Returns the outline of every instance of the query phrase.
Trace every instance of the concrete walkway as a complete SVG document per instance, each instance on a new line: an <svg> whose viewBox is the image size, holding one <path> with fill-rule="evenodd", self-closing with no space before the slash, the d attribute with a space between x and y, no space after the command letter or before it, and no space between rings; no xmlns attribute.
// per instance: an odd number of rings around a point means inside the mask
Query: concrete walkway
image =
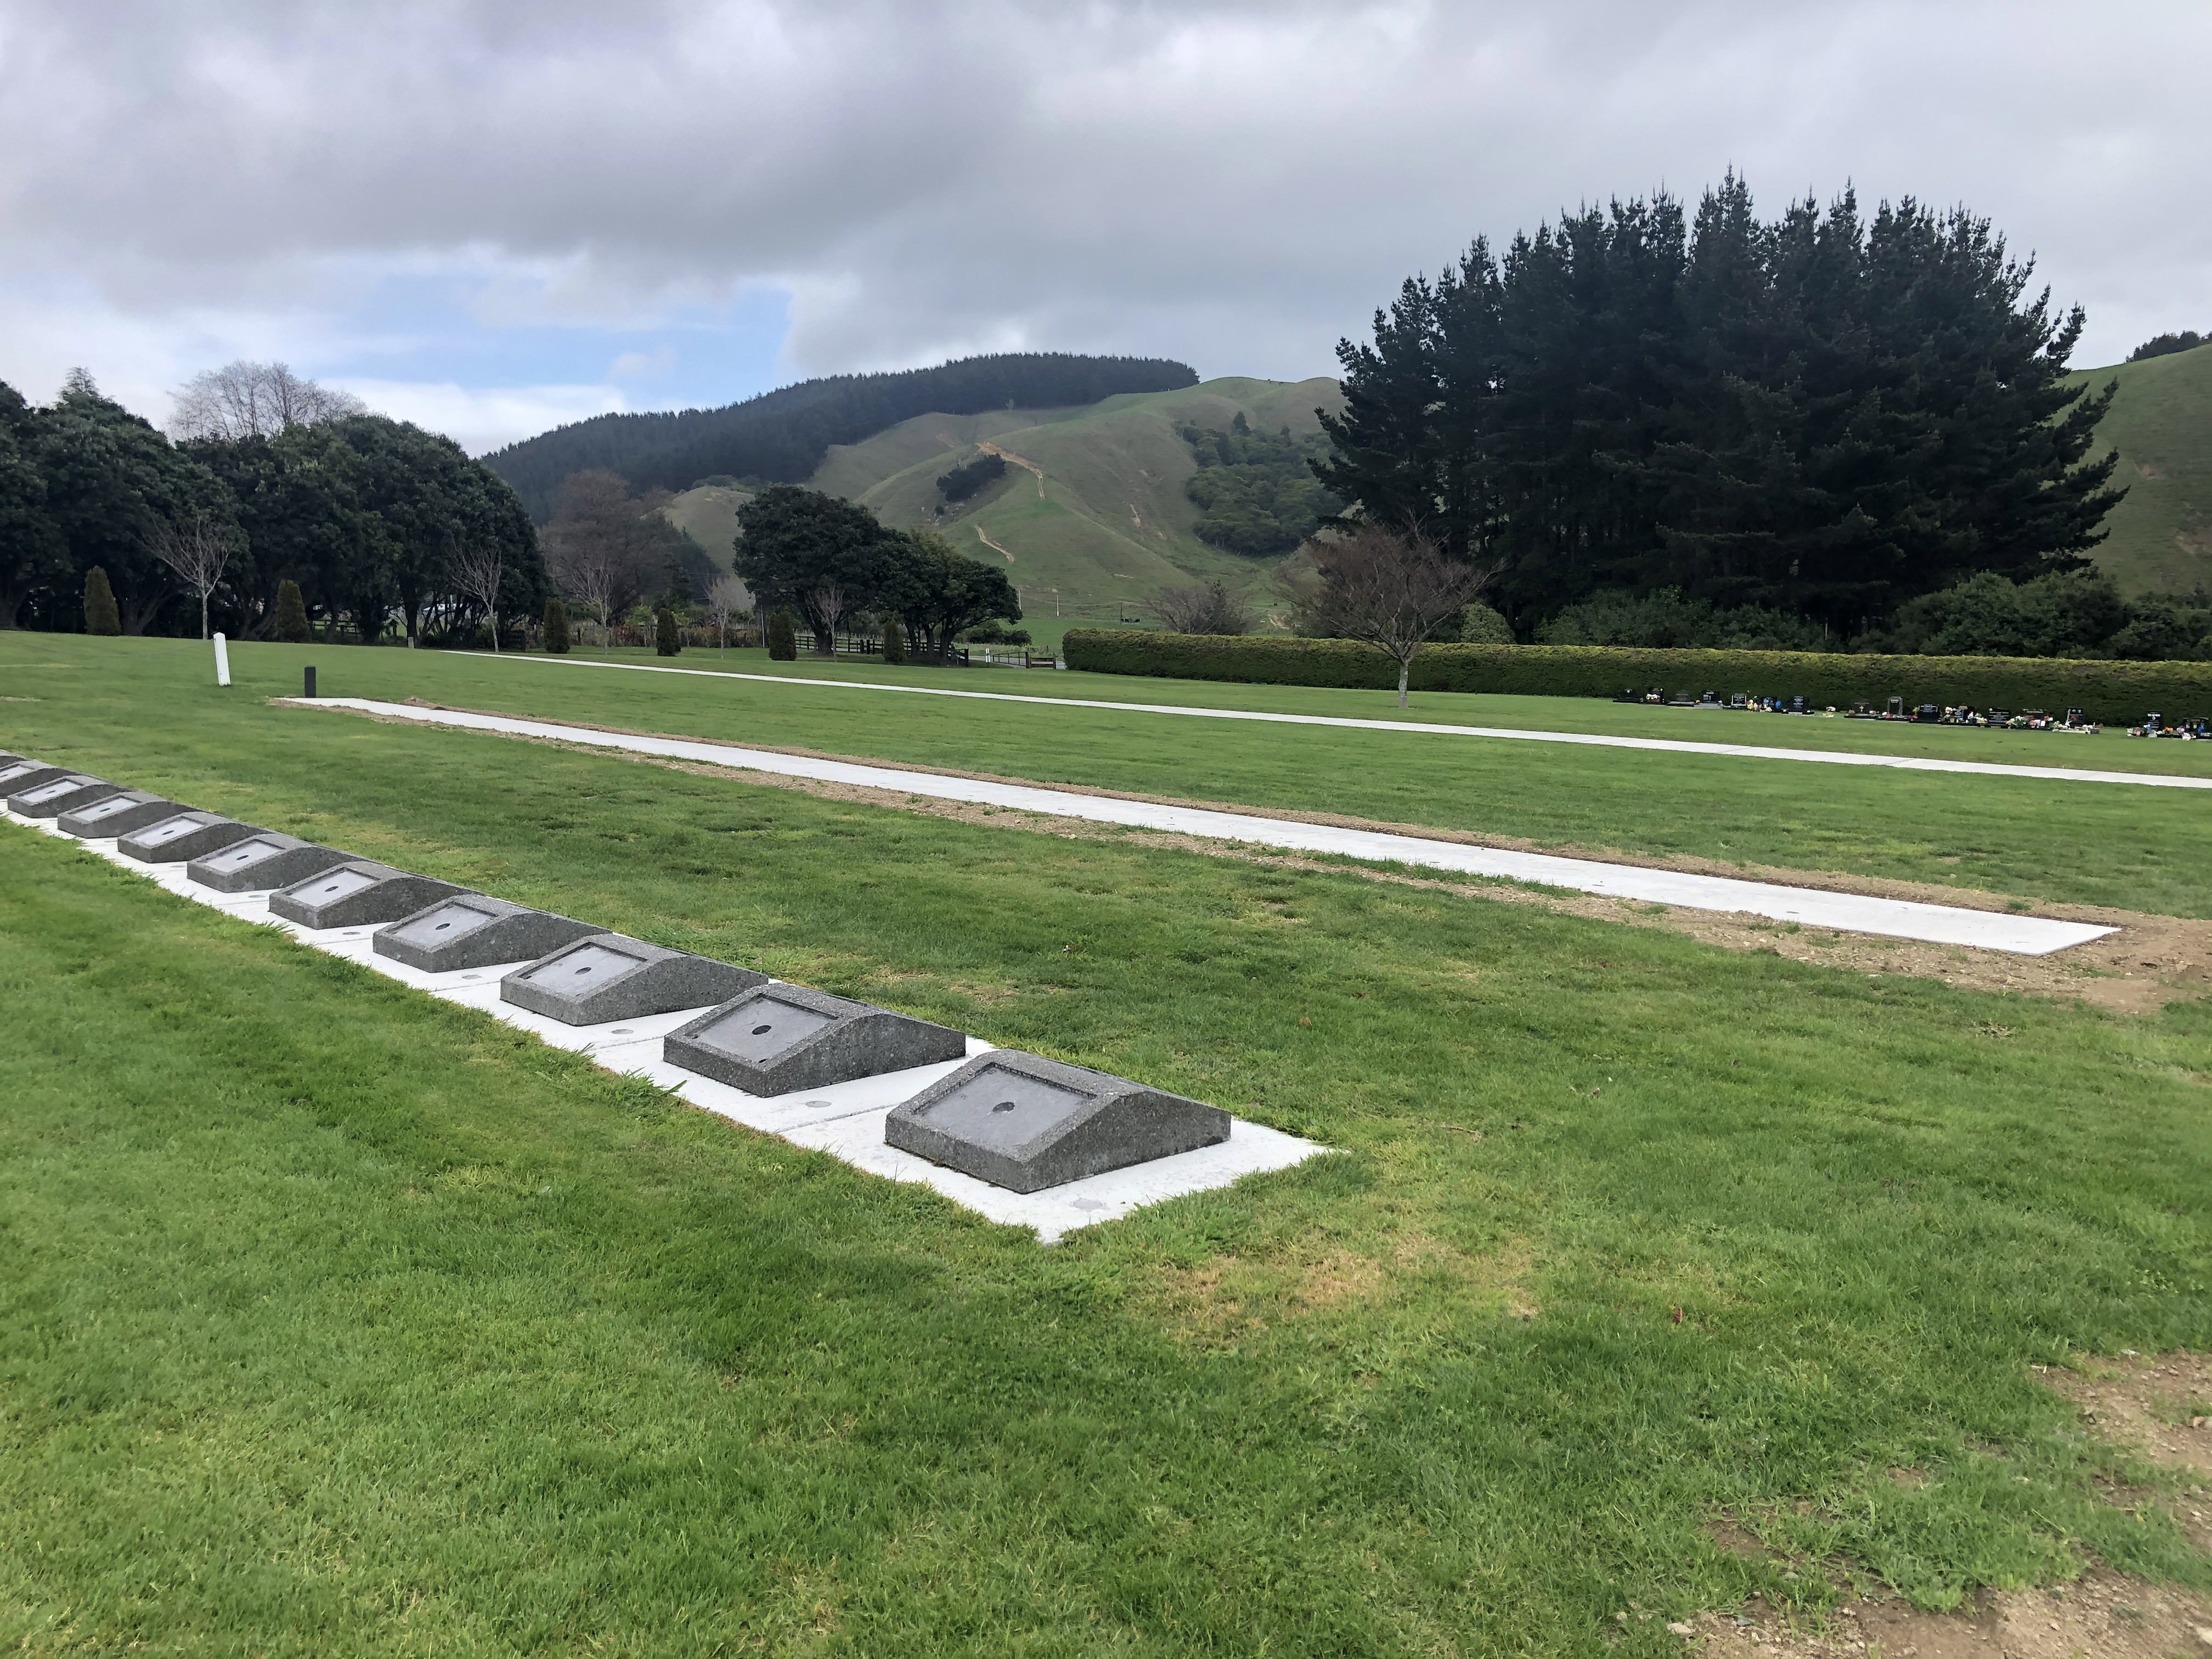
<svg viewBox="0 0 2212 1659"><path fill-rule="evenodd" d="M1400 720L1375 720L996 693L894 684L833 680L510 653L465 653L483 660L736 679L784 686L887 692L1109 711L1386 732L1446 735L1702 755L2041 780L2212 790L2212 778L1917 757ZM2053 737L2053 742L2081 740Z"/></svg>
<svg viewBox="0 0 2212 1659"><path fill-rule="evenodd" d="M2114 931L2086 924L1474 846L1408 836L1091 795L1072 790L991 782L693 740L628 735L556 723L355 698L326 698L307 706L351 709L422 724L533 738L1086 820L1480 877L1501 878L1626 899L1723 913L1748 913L1805 927L2044 956Z"/></svg>

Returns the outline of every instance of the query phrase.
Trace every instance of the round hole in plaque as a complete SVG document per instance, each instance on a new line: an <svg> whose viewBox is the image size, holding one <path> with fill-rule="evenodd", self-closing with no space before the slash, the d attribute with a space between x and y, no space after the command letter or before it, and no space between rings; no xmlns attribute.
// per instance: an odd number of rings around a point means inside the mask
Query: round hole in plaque
<svg viewBox="0 0 2212 1659"><path fill-rule="evenodd" d="M813 1099L805 1103L808 1108L825 1108L832 1105L833 1102L827 1099Z"/></svg>
<svg viewBox="0 0 2212 1659"><path fill-rule="evenodd" d="M588 965L579 967L574 970L577 976L582 976L586 975L592 971L592 968Z"/></svg>
<svg viewBox="0 0 2212 1659"><path fill-rule="evenodd" d="M1012 1100L1000 1102L992 1108L994 1114L1009 1112L1016 1109L1016 1103Z"/></svg>
<svg viewBox="0 0 2212 1659"><path fill-rule="evenodd" d="M769 1024L764 1024L754 1027L751 1035L759 1036L769 1034L773 1027Z"/></svg>
<svg viewBox="0 0 2212 1659"><path fill-rule="evenodd" d="M615 1028L610 1034L613 1036L624 1036L633 1034L632 1028Z"/></svg>
<svg viewBox="0 0 2212 1659"><path fill-rule="evenodd" d="M453 924L449 921L438 923L433 931L443 931L450 927Z"/></svg>

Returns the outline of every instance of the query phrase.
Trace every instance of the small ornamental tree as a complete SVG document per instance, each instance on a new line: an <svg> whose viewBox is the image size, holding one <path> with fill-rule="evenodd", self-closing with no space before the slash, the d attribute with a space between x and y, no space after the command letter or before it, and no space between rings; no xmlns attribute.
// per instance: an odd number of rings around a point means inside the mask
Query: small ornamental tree
<svg viewBox="0 0 2212 1659"><path fill-rule="evenodd" d="M295 580L285 579L279 583L276 603L275 631L280 641L295 644L307 643L310 638L310 627L301 589Z"/></svg>
<svg viewBox="0 0 2212 1659"><path fill-rule="evenodd" d="M569 621L565 605L559 597L551 597L546 602L543 619L544 648L549 654L567 654L571 648Z"/></svg>
<svg viewBox="0 0 2212 1659"><path fill-rule="evenodd" d="M896 618L887 618L884 623L882 646L884 660L887 665L902 665L907 661L906 643L902 629Z"/></svg>
<svg viewBox="0 0 2212 1659"><path fill-rule="evenodd" d="M100 566L93 566L86 572L84 600L85 631L90 635L119 635L122 631L118 607L106 570Z"/></svg>
<svg viewBox="0 0 2212 1659"><path fill-rule="evenodd" d="M771 660L796 661L797 644L793 618L789 611L779 609L769 615L766 629L767 647Z"/></svg>
<svg viewBox="0 0 2212 1659"><path fill-rule="evenodd" d="M1362 641L1384 650L1397 665L1397 706L1407 708L1411 662L1443 623L1458 617L1491 578L1495 567L1449 557L1415 528L1402 535L1380 524L1361 523L1340 540L1315 545L1313 556L1317 580L1300 598L1299 607L1310 632Z"/></svg>
<svg viewBox="0 0 2212 1659"><path fill-rule="evenodd" d="M677 620L672 609L663 606L655 612L655 643L657 653L664 657L672 657L678 653L681 648L681 637Z"/></svg>

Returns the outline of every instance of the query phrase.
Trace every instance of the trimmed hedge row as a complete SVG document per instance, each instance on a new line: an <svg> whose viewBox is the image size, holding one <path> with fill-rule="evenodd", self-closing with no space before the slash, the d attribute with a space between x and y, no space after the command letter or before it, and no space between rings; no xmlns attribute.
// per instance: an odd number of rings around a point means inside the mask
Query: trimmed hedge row
<svg viewBox="0 0 2212 1659"><path fill-rule="evenodd" d="M2074 707L2100 724L2135 723L2151 709L2188 719L2212 712L2212 663L1847 654L1745 650L1544 646L1442 645L1427 647L1414 659L1411 684L1417 690L1545 696L1612 696L1626 689L1785 696L1803 694L1817 707L1903 696L1910 706L1924 702L2062 712ZM1066 634L1063 656L1071 670L1195 679L1370 689L1395 689L1395 665L1376 647L1344 640L1185 635L1138 630L1084 629Z"/></svg>

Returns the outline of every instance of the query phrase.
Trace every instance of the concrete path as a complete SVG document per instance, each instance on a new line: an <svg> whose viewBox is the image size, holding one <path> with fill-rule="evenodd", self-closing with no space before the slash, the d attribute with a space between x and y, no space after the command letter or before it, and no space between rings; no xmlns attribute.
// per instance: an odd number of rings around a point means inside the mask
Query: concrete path
<svg viewBox="0 0 2212 1659"><path fill-rule="evenodd" d="M785 686L888 692L1130 713L1400 732L1434 734L1714 756L2042 780L2212 790L2212 778L1917 757L1412 721L1362 719L976 691L894 684L833 680L510 653L467 653L483 660L737 679ZM2052 742L2082 741L2053 735Z"/></svg>
<svg viewBox="0 0 2212 1659"><path fill-rule="evenodd" d="M1621 898L1711 911L1752 914L1808 927L2033 955L2049 954L2115 931L2087 924L1473 846L1415 836L1091 795L1072 790L990 782L686 739L634 736L557 723L354 698L326 698L307 706L346 708L425 724L570 743L1063 817L1476 876L1502 878Z"/></svg>

